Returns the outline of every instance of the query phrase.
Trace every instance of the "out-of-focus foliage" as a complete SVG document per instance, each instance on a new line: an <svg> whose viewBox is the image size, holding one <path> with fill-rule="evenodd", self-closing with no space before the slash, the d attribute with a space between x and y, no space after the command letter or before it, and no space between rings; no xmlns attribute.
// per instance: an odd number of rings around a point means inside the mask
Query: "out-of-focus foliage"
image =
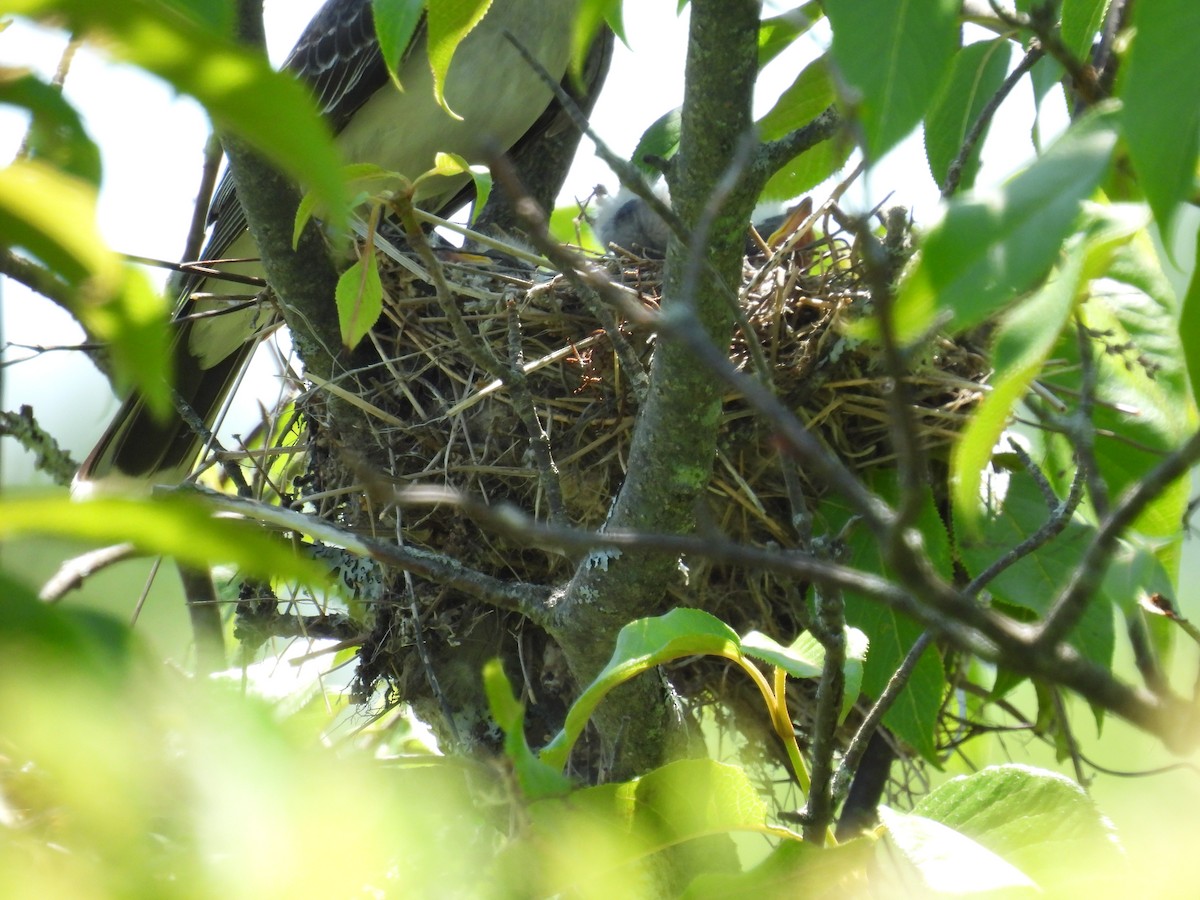
<svg viewBox="0 0 1200 900"><path fill-rule="evenodd" d="M0 875L11 896L248 896L280 895L843 896L887 891L1122 896L1135 888L1113 829L1076 786L1029 766L996 766L940 786L862 837L822 851L783 823L770 795L742 765L705 759L678 760L631 781L583 787L569 778L570 753L599 704L619 702L620 687L666 663L707 654L729 661L754 684L798 790L811 786L788 704L787 680L837 679L836 723L886 691L924 627L866 592L845 591L845 624L831 636L739 634L703 611L682 609L628 624L608 665L583 691L549 746L528 746L522 704L499 663L481 673L506 754L492 761L396 751L368 730L331 748L312 724L329 722L319 699L291 718L220 683L199 683L156 661L121 623L49 606L0 575ZM915 260L896 271L892 332L906 361L936 356L935 332L976 341L995 373L947 461L950 489L905 497L893 473L869 475L862 483L881 504L905 509L920 563L957 587L981 575L1037 533L1083 480L1090 495L1036 553L1010 560L970 601L1017 624L1044 621L1073 581L1107 514L1195 431L1200 359L1200 276L1181 299L1167 281L1152 238L1172 235L1195 198L1200 122L1200 7L1192 0L1136 3L1130 28L1110 48L1122 61L1113 97L1088 97L1104 87L1077 83L1061 93L1076 113L1067 130L999 187L978 187L985 114L1051 5L1017 2L1024 19L965 47L954 0L827 0L763 22L757 51L764 62L789 50L826 14L833 39L759 122L762 141L782 140L836 105L845 132L777 168L764 194L779 199L814 187L859 157L872 164L922 124L929 166L941 185L962 171L937 223L918 229ZM0 101L33 113L28 155L0 170L0 248L41 265L89 332L109 342L118 374L166 410L165 333L158 301L103 240L94 215L101 159L76 112L48 82L0 71ZM62 22L112 53L198 98L214 118L243 136L311 191L305 207L336 227L350 206L335 152L305 93L230 40L230 3L7 0L0 11ZM123 541L196 564L231 562L264 581L323 585L324 576L248 524L217 521L199 502L111 500L79 506L42 498L0 502L0 532ZM1177 593L1187 486L1180 479L1156 490L1110 555L1108 575L1066 637L1069 649L1102 673L1112 670L1151 595ZM883 723L897 742L936 766L948 762L945 725L1014 696L1028 668L949 659L936 644L917 657ZM1020 80L1045 99L1088 58L1108 5L1100 0L1064 0L1049 28L1062 47ZM811 516L844 565L898 583L902 574L839 498L826 498ZM347 345L360 343L383 304L368 267L348 270L340 296ZM443 4L433 31L439 73L484 3ZM422 2L375 2L389 61L406 45ZM1059 687L1038 682L1035 730L1071 753L1071 737L1054 704ZM679 150L679 114L668 111L647 132L637 154L669 159ZM580 46L603 19L619 25L618 1L582 2ZM758 859L738 859L726 837L747 832L770 843ZM880 339L875 319L845 326L848 339ZM1017 416L1039 425L1032 453L1027 432L1012 429ZM826 667L826 646L844 641L845 659Z"/></svg>

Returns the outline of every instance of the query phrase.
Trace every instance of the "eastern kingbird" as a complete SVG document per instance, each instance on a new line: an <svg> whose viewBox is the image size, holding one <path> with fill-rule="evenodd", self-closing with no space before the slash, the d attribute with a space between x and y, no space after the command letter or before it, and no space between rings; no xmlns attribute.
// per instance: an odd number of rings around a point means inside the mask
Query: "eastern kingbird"
<svg viewBox="0 0 1200 900"><path fill-rule="evenodd" d="M445 83L445 101L462 119L451 118L435 101L423 19L398 66L402 91L391 82L376 39L371 0L327 0L302 34L283 67L309 85L348 163L367 162L413 177L432 167L437 151L453 152L477 163L494 147L507 148L521 172L527 172L536 200L553 203L580 135L563 126L564 114L547 87L509 39L527 49L588 111L607 71L612 35L604 29L586 64L584 84L577 87L567 75L572 31L579 0L494 0L487 14L457 49ZM176 394L208 428L248 361L262 328L273 324L271 315L252 303L231 303L231 295L248 293L247 287L195 276L183 288L176 312L173 362ZM181 418L165 423L155 420L136 394L127 399L81 468L75 483L128 480L144 483L176 483L188 475L202 446L201 436ZM204 260L253 259L259 256L236 196L232 179L227 172L215 192L209 213L210 235L203 254ZM416 197L419 206L446 215L472 198L471 185L466 177L428 180ZM221 265L223 271L262 275L258 263ZM546 172L548 157L558 161Z"/></svg>

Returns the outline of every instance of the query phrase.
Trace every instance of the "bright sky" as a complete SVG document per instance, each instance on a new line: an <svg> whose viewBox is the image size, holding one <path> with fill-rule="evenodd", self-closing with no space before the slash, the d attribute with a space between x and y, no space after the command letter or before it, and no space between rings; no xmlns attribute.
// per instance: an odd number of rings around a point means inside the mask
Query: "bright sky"
<svg viewBox="0 0 1200 900"><path fill-rule="evenodd" d="M207 125L203 112L191 100L176 98L168 87L129 67L108 63L102 56L86 50L77 54L67 85L67 96L83 114L90 133L102 148L105 175L99 209L101 229L114 249L139 255L174 260L180 254L196 188ZM616 152L629 156L645 126L681 101L687 18L676 18L674 0L626 4L628 47L618 46L610 77L591 121ZM44 427L65 439L70 450L83 456L116 406L104 380L78 353L49 353L5 370L4 409L32 403ZM860 194L846 202L866 207L894 191L893 200L912 207L919 221L929 222L937 212L937 193L925 163L918 135L880 163ZM82 337L68 316L16 284L1 281L3 342L43 346L69 344ZM992 132L1006 137L985 148L983 180L998 181L1030 156L1028 97L1021 97L1003 108ZM63 35L17 24L0 34L0 64L32 67L49 78L64 44ZM266 0L265 11L272 58L280 61L322 0ZM817 51L827 31L819 30L763 73L755 113L762 114ZM594 184L616 181L585 141L562 198L585 198ZM0 159L10 159L24 130L23 117L0 108ZM16 452L4 453L4 481L23 479L29 468ZM768 11L792 4L767 2Z"/></svg>

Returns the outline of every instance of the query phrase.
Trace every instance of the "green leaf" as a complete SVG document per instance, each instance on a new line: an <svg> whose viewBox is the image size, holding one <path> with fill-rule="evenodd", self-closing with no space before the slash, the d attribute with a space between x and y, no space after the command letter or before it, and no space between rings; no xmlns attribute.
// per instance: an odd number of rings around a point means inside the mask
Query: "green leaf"
<svg viewBox="0 0 1200 900"><path fill-rule="evenodd" d="M663 115L648 127L641 137L632 155L631 162L648 178L658 178L661 174L660 170L648 162L647 158L670 159L678 150L681 131L681 108L676 108Z"/></svg>
<svg viewBox="0 0 1200 900"><path fill-rule="evenodd" d="M289 545L250 522L217 516L199 499L182 495L158 496L141 499L106 497L80 502L59 494L36 494L0 498L0 538L24 535L45 535L107 543L127 542L146 554L171 556L183 563L206 568L219 563L232 563L249 577L286 580L319 588L328 586L329 572L315 562L299 557Z"/></svg>
<svg viewBox="0 0 1200 900"><path fill-rule="evenodd" d="M524 731L524 707L517 699L500 660L495 658L483 666L483 680L491 714L505 735L505 753L512 764L525 797L531 800L562 795L571 789L571 781L560 772L538 759L527 743Z"/></svg>
<svg viewBox="0 0 1200 900"><path fill-rule="evenodd" d="M764 67L795 42L798 37L808 32L816 22L824 16L820 3L815 0L810 0L800 6L775 16L762 20L759 30L758 43L759 48L758 65L760 69Z"/></svg>
<svg viewBox="0 0 1200 900"><path fill-rule="evenodd" d="M1079 59L1085 62L1089 60L1093 43L1103 20L1109 0L1063 0L1061 10L1061 38L1067 49Z"/></svg>
<svg viewBox="0 0 1200 900"><path fill-rule="evenodd" d="M41 81L24 70L0 67L0 103L18 107L30 113L31 123L27 136L29 157L96 187L100 184L102 168L99 150L88 134L78 113L63 96L62 91Z"/></svg>
<svg viewBox="0 0 1200 900"><path fill-rule="evenodd" d="M446 80L453 56L463 39L474 29L487 13L493 0L443 0L430 4L427 14L427 43L429 59L434 78L434 91L437 102L451 115L458 119L462 119L447 106L444 94Z"/></svg>
<svg viewBox="0 0 1200 900"><path fill-rule="evenodd" d="M741 638L741 648L746 655L782 669L795 678L819 678L823 674L826 651L823 645L809 632L804 632L790 645L785 647L760 632L752 631ZM868 653L869 639L860 629L847 627L845 631L844 696L842 714L843 718L855 704L861 690L863 671L863 663Z"/></svg>
<svg viewBox="0 0 1200 900"><path fill-rule="evenodd" d="M674 762L652 771L631 783L633 805L631 810L633 819L655 835L657 846L677 846L709 835L744 830L752 831L765 830L767 815L767 808L760 791L741 767L704 759L687 759Z"/></svg>
<svg viewBox="0 0 1200 900"><path fill-rule="evenodd" d="M1022 871L1003 858L959 831L921 815L897 813L886 807L880 807L879 814L887 834L878 857L883 871L908 888L911 895L918 896L929 892L946 895L959 895L1025 889L1031 896L1040 893L1037 885Z"/></svg>
<svg viewBox="0 0 1200 900"><path fill-rule="evenodd" d="M821 676L825 652L823 647L806 632L789 647L785 647L761 632L751 631L741 639L742 648L746 654L769 664L783 669L790 675L797 678L816 678Z"/></svg>
<svg viewBox="0 0 1200 900"><path fill-rule="evenodd" d="M1130 246L1142 232L1145 217L1126 206L1090 206L1085 209L1088 220L1085 237L1071 242L1056 275L1033 297L1019 303L1002 318L992 342L992 390L985 396L955 446L953 461L953 485L956 520L970 528L978 522L980 480L1014 407L1044 367L1078 299L1084 280L1128 272L1124 279L1134 278L1155 291L1153 272L1158 266L1153 254L1138 264L1120 262L1130 255Z"/></svg>
<svg viewBox="0 0 1200 900"><path fill-rule="evenodd" d="M622 0L582 0L576 19L572 42L572 70L577 75L581 74L583 64L602 25L606 23L618 39L625 41Z"/></svg>
<svg viewBox="0 0 1200 900"><path fill-rule="evenodd" d="M794 198L814 188L843 168L853 152L855 145L840 134L831 140L825 141L794 158L771 177L760 195L761 201L779 201Z"/></svg>
<svg viewBox="0 0 1200 900"><path fill-rule="evenodd" d="M1095 528L1073 519L1055 539L1011 565L986 586L994 600L1015 610L1023 610L1037 617L1045 616L1058 593L1064 588L1095 533ZM970 574L976 575L1042 527L1051 515L1046 503L1029 474L1019 471L1010 474L1007 492L1001 501L997 500L982 521L977 535L960 535L960 550L963 562ZM1105 667L1111 664L1115 643L1112 605L1101 593L1090 602L1084 615L1068 639L1085 657Z"/></svg>
<svg viewBox="0 0 1200 900"><path fill-rule="evenodd" d="M870 874L876 870L874 842L868 838L821 849L807 842L792 840L782 842L763 862L742 874L706 874L696 878L683 894L684 900L735 900L739 898L795 898L810 897L829 898L865 896Z"/></svg>
<svg viewBox="0 0 1200 900"><path fill-rule="evenodd" d="M1195 403L1190 393L1177 319L1178 301L1160 268L1147 234L1141 233L1114 251L1104 279L1080 308L1080 316L1091 337L1088 347L1096 366L1095 455L1103 479L1114 497L1146 474L1167 453L1178 447L1191 433L1197 422ZM1182 512L1187 502L1186 479L1180 479L1152 503L1134 525L1145 535L1179 540ZM1081 386L1077 367L1079 358L1078 341L1071 336L1060 343L1054 354L1064 361L1063 372L1044 379L1055 391L1076 392Z"/></svg>
<svg viewBox="0 0 1200 900"><path fill-rule="evenodd" d="M0 651L9 672L20 669L19 660L40 662L55 667L66 666L86 671L90 678L104 680L123 674L134 658L136 643L132 632L121 622L101 612L64 606L52 607L43 602L30 590L0 571L0 594L4 611L0 618Z"/></svg>
<svg viewBox="0 0 1200 900"><path fill-rule="evenodd" d="M227 36L233 36L236 17L235 5L227 0L164 0L165 4L174 8L199 23L212 30Z"/></svg>
<svg viewBox="0 0 1200 900"><path fill-rule="evenodd" d="M1200 134L1200 5L1192 0L1160 0L1154 3L1135 3L1132 23L1134 36L1119 91L1123 104L1121 128L1133 164L1162 234L1171 235L1171 223L1177 207L1194 189Z"/></svg>
<svg viewBox="0 0 1200 900"><path fill-rule="evenodd" d="M1193 270L1183 302L1179 325L1179 333L1193 400L1200 397L1200 265L1196 265ZM1196 259L1200 260L1200 229L1196 237Z"/></svg>
<svg viewBox="0 0 1200 900"><path fill-rule="evenodd" d="M993 449L1007 425L1012 411L1044 366L1074 308L1082 286L1086 244L1078 240L1059 270L1037 294L1010 310L1002 319L993 339L991 391L985 395L956 444L952 456L952 487L956 521L969 528L977 526L980 513L980 489L983 472L990 462Z"/></svg>
<svg viewBox="0 0 1200 900"><path fill-rule="evenodd" d="M542 760L553 766L561 768L595 708L610 691L629 679L658 665L683 656L709 654L734 659L740 657L739 638L733 630L710 614L697 609L677 608L661 616L635 620L621 629L610 661L583 692L569 710L563 729L542 752Z"/></svg>
<svg viewBox="0 0 1200 900"><path fill-rule="evenodd" d="M357 259L339 278L335 291L342 342L347 349L354 349L376 323L382 313L383 288L374 254L366 254L364 258Z"/></svg>
<svg viewBox="0 0 1200 900"><path fill-rule="evenodd" d="M869 697L878 698L924 629L920 625L881 604L847 591L845 595L846 622L863 632L870 640L870 650L865 659L862 690ZM927 759L934 762L937 758L934 738L938 715L946 690L946 678L937 648L929 647L919 659L908 683L884 718L884 724L905 742L916 748ZM931 494L927 494L918 517L917 526L936 570L948 575L951 566L949 539ZM866 529L858 528L850 533L848 565L870 572L888 575L878 544ZM899 492L895 472L873 472L870 476L870 488L888 501L894 501ZM832 503L825 503L823 510L832 531L836 531L846 513Z"/></svg>
<svg viewBox="0 0 1200 900"><path fill-rule="evenodd" d="M737 871L737 856L727 834L740 831L775 833L766 823L767 811L759 790L741 768L705 759L690 759L671 763L632 781L606 784L574 791L568 797L543 799L529 805L525 837L508 860L503 883L508 889L520 883L524 889L513 892L516 896L646 897L646 873L666 862L680 873L729 873Z"/></svg>
<svg viewBox="0 0 1200 900"><path fill-rule="evenodd" d="M901 286L894 315L902 340L912 340L927 332L943 314L948 314L947 327L956 333L975 326L1039 283L1046 276L1059 253L1060 246L1076 224L1083 201L1092 193L1107 169L1115 144L1111 106L1078 121L1044 156L998 191L977 193L951 202L942 221L926 236L917 265Z"/></svg>
<svg viewBox="0 0 1200 900"><path fill-rule="evenodd" d="M967 134L971 131L987 103L994 96L1006 77L1011 56L1012 45L1007 39L997 38L996 40L974 43L960 49L956 55L949 73L926 115L924 127L926 155L935 182L940 186L945 186L949 168L960 152ZM987 134L986 128L963 166L959 187L966 190L972 187L979 168L980 153Z"/></svg>
<svg viewBox="0 0 1200 900"><path fill-rule="evenodd" d="M273 162L316 194L330 213L325 222L340 231L349 209L340 172L340 159L326 123L322 121L306 88L289 75L273 71L264 57L235 43L228 35L157 0L125 0L116 4L91 0L7 0L6 12L64 23L70 31L102 37L102 46L114 57L132 63L161 78L180 91L196 98L218 124L240 135Z"/></svg>
<svg viewBox="0 0 1200 900"><path fill-rule="evenodd" d="M958 15L960 3L955 0L826 0L825 10L833 29L833 53L844 81L857 94L850 106L857 111L865 133L865 153L870 161L877 160L910 132L922 118L945 74L959 41Z"/></svg>
<svg viewBox="0 0 1200 900"><path fill-rule="evenodd" d="M382 56L392 79L398 87L403 87L400 83L398 73L400 65L409 52L418 25L425 10L426 0L371 0L374 25Z"/></svg>
<svg viewBox="0 0 1200 900"><path fill-rule="evenodd" d="M36 161L18 160L0 171L0 232L7 247L24 249L74 288L68 299L71 310L93 337L109 343L119 385L138 384L151 408L163 413L171 408L168 386L162 378L168 342L164 303L142 274L124 263L105 243L96 225L96 186Z"/></svg>
<svg viewBox="0 0 1200 900"><path fill-rule="evenodd" d="M1060 774L1020 765L1001 765L951 780L935 789L918 803L913 812L957 830L1020 868L1054 896L1088 896L1087 888L1104 890L1106 877L1112 873L1114 862L1121 863L1121 848L1111 822L1099 812L1082 787Z"/></svg>
<svg viewBox="0 0 1200 900"><path fill-rule="evenodd" d="M784 91L770 111L757 122L762 140L775 140L809 123L835 102L836 92L827 61L823 56L811 63L802 70L793 83Z"/></svg>
<svg viewBox="0 0 1200 900"><path fill-rule="evenodd" d="M763 140L774 140L808 124L836 101L836 91L828 62L823 56L805 67L791 86L786 89L769 112L759 120L758 125ZM854 148L852 142L839 133L833 140L825 141L794 157L772 176L760 195L760 201L774 201L794 198L823 182L846 163Z"/></svg>

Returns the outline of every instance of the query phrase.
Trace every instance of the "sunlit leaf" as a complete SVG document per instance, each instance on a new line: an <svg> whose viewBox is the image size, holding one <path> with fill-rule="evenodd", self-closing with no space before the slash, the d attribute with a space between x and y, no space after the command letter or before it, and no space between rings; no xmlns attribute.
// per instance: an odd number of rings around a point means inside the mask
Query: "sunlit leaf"
<svg viewBox="0 0 1200 900"><path fill-rule="evenodd" d="M1077 221L1083 201L1090 196L1107 169L1116 142L1111 108L1079 121L1041 158L998 190L976 193L951 202L942 221L924 238L918 263L900 289L894 316L902 340L913 340L943 318L951 331L958 332L978 324L1033 287L1048 274L1064 240Z"/></svg>
<svg viewBox="0 0 1200 900"><path fill-rule="evenodd" d="M989 381L991 390L986 393L954 447L952 461L952 488L957 522L974 528L980 516L980 486L983 472L1016 404L1021 400L1053 349L1074 307L1082 286L1086 247L1080 240L1069 253L1064 263L1043 289L1008 312L999 323L993 339L993 374Z"/></svg>
<svg viewBox="0 0 1200 900"><path fill-rule="evenodd" d="M1036 884L1017 867L962 833L929 818L914 814L902 814L881 806L879 813L886 832L885 850L879 854L881 868L912 891L957 895L1026 889L1030 897L1040 893Z"/></svg>
<svg viewBox="0 0 1200 900"><path fill-rule="evenodd" d="M101 162L99 150L88 134L78 113L63 96L61 90L40 80L25 70L0 68L0 103L18 107L31 113L31 125L26 137L29 157L95 186L99 185L101 177Z"/></svg>
<svg viewBox="0 0 1200 900"><path fill-rule="evenodd" d="M833 29L833 53L843 79L855 93L850 106L857 111L865 133L865 150L870 160L877 160L910 132L921 119L937 91L959 41L958 15L960 3L953 0L826 0L825 10Z"/></svg>
<svg viewBox="0 0 1200 900"><path fill-rule="evenodd" d="M427 0L371 0L376 35L384 61L393 80L402 88L398 75L399 67L409 52L420 21L424 13Z"/></svg>
<svg viewBox="0 0 1200 900"><path fill-rule="evenodd" d="M621 628L610 661L578 698L569 711L562 731L542 752L542 759L553 766L562 766L596 706L613 689L634 676L663 663L684 656L702 654L718 655L733 659L740 658L739 638L733 630L710 614L696 609L677 608L661 616L636 620Z"/></svg>
<svg viewBox="0 0 1200 900"><path fill-rule="evenodd" d="M464 38L474 29L487 13L493 0L449 0L449 2L437 2L430 5L427 15L427 43L429 59L434 77L434 89L437 102L450 114L456 118L460 118L447 104L444 93L448 74L454 55Z"/></svg>
<svg viewBox="0 0 1200 900"><path fill-rule="evenodd" d="M526 742L524 730L524 708L517 698L499 660L492 660L484 666L483 679L491 714L505 735L505 752L513 767L526 798L534 800L544 797L561 795L570 789L572 783L558 770L539 759Z"/></svg>
<svg viewBox="0 0 1200 900"><path fill-rule="evenodd" d="M357 260L339 277L336 289L336 298L342 342L347 349L354 349L380 318L383 307L383 290L376 259L371 253Z"/></svg>
<svg viewBox="0 0 1200 900"><path fill-rule="evenodd" d="M1121 848L1111 822L1101 814L1083 788L1061 774L1021 765L992 766L969 776L958 777L938 787L916 804L913 813L935 820L978 842L1037 880L1039 886L1057 896L1083 896L1089 887L1106 893L1106 881L1122 861Z"/></svg>

